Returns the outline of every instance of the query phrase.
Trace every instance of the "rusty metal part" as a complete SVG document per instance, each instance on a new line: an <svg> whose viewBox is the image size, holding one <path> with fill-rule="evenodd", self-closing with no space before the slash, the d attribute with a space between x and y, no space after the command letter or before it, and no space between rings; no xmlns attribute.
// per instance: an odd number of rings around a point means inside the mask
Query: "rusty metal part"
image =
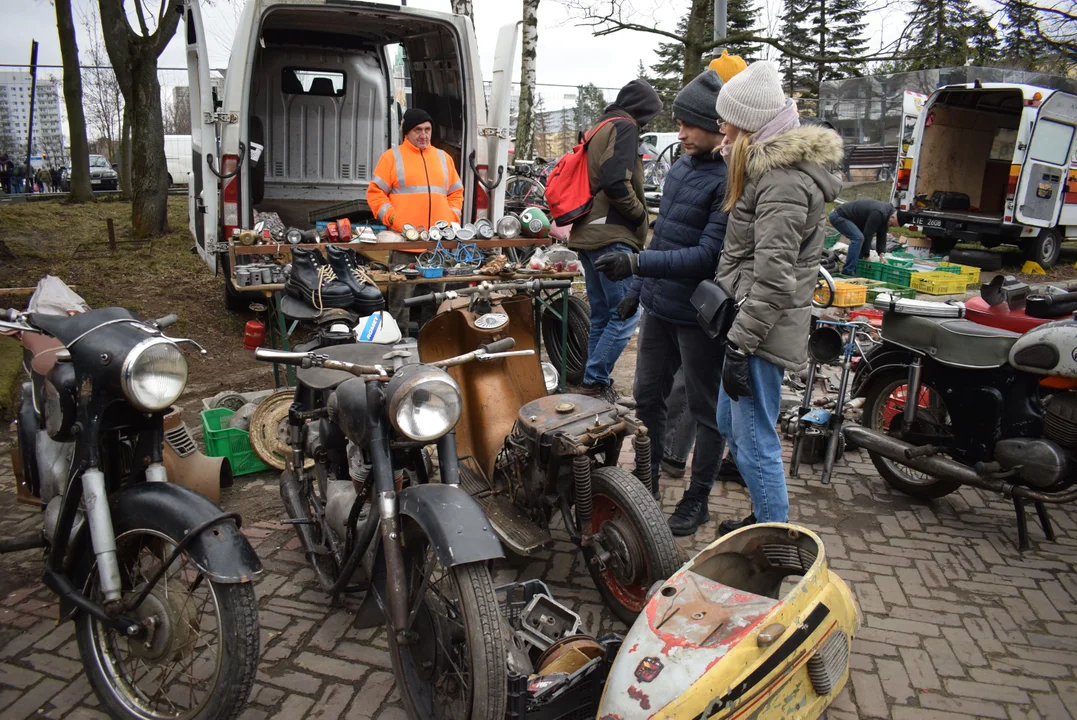
<svg viewBox="0 0 1077 720"><path fill-rule="evenodd" d="M560 414L567 414L572 412L577 408L574 404L570 402L562 402L555 407L555 411Z"/></svg>
<svg viewBox="0 0 1077 720"><path fill-rule="evenodd" d="M632 441L635 457L635 467L633 472L637 479L646 487L650 488L652 494L657 495L659 491L658 477L652 475L652 465L651 442L650 437L645 433L637 433L632 436Z"/></svg>
<svg viewBox="0 0 1077 720"><path fill-rule="evenodd" d="M547 674L547 670L551 665L567 655L574 652L581 653L588 660L601 657L606 653L604 648L593 636L580 634L562 638L553 644L540 655L536 664L536 674L540 675Z"/></svg>
<svg viewBox="0 0 1077 720"><path fill-rule="evenodd" d="M252 416L249 430L251 447L257 456L265 463L279 470L285 469L287 460L292 454L288 416L289 409L294 399L294 390L286 389L272 394L260 403ZM313 458L305 458L304 468L312 468L314 463Z"/></svg>
<svg viewBox="0 0 1077 720"><path fill-rule="evenodd" d="M1003 479L980 474L968 466L940 455L919 455L916 446L880 432L852 424L845 426L843 430L847 438L858 446L940 479L949 480L1014 497L1036 501L1061 504L1077 500L1077 486L1062 492L1052 493L1044 492L1007 482Z"/></svg>
<svg viewBox="0 0 1077 720"><path fill-rule="evenodd" d="M518 409L531 400L547 395L538 356L516 356L484 363L467 363L447 370L460 386L464 401L462 415L456 427L458 456L473 455L485 477L492 477L497 456L516 422ZM517 341L514 350L535 350L533 305L531 299L524 294L507 298L493 298L492 312L504 312L510 322L491 331L475 326L477 315L466 309L467 298L447 301L439 307L438 314L421 329L419 343L421 362L430 362L470 352L480 345L511 336Z"/></svg>
<svg viewBox="0 0 1077 720"><path fill-rule="evenodd" d="M592 530L591 525L593 504L591 476L591 458L585 455L575 455L572 463L574 495L577 520L584 536L590 535Z"/></svg>
<svg viewBox="0 0 1077 720"><path fill-rule="evenodd" d="M183 418L182 409L174 408L163 418L163 427L165 438L162 449L162 461L169 481L200 493L216 504L220 504L220 488L232 485L232 471L228 459L223 457L209 457L199 452L190 437Z"/></svg>

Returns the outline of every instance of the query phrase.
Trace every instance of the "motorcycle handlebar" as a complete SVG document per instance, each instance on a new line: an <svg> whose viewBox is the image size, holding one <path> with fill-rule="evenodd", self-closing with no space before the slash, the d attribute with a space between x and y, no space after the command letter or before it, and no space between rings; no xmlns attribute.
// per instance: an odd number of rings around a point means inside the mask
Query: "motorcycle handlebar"
<svg viewBox="0 0 1077 720"><path fill-rule="evenodd" d="M310 367L311 359L311 354L303 352L292 352L268 349L264 348L255 348L255 359L261 361L277 363L277 364L292 365L302 367Z"/></svg>
<svg viewBox="0 0 1077 720"><path fill-rule="evenodd" d="M168 314L151 322L160 330L162 330L176 323L179 319L177 315L173 313Z"/></svg>
<svg viewBox="0 0 1077 720"><path fill-rule="evenodd" d="M414 296L403 301L403 307L412 307L418 305L436 301L438 295L442 295L444 293L432 293L430 294Z"/></svg>
<svg viewBox="0 0 1077 720"><path fill-rule="evenodd" d="M485 345L479 346L488 354L497 353L511 350L515 345L515 338L509 337Z"/></svg>
<svg viewBox="0 0 1077 720"><path fill-rule="evenodd" d="M555 289L569 289L573 283L571 279L536 279L532 280L521 280L499 283L490 283L486 281L478 286L459 289L458 290L421 295L406 299L403 304L406 308L430 302L435 302L439 303L450 297L460 297L472 295L482 292L495 292L522 289L532 291Z"/></svg>

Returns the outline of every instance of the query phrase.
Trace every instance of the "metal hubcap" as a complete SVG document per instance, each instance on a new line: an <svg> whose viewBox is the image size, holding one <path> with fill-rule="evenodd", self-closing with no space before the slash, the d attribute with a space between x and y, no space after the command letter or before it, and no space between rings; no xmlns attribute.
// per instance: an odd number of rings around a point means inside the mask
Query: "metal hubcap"
<svg viewBox="0 0 1077 720"><path fill-rule="evenodd" d="M611 554L607 566L618 581L625 585L634 584L638 577L640 571L638 559L642 555L634 536L629 528L621 528L619 518L605 524L601 530L601 545Z"/></svg>
<svg viewBox="0 0 1077 720"><path fill-rule="evenodd" d="M134 638L128 640L128 648L130 653L148 663L169 663L185 661L193 652L195 644L194 639L198 630L198 617L192 604L186 601L188 594L177 580L170 580L166 583L157 584L136 611L135 615L147 630L146 636L140 639ZM131 593L132 598L136 596L144 589L144 584L134 588Z"/></svg>

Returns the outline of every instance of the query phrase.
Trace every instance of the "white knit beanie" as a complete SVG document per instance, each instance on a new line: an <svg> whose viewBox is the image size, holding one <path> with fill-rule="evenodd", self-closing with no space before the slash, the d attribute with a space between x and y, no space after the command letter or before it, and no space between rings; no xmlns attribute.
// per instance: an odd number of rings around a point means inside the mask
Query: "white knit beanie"
<svg viewBox="0 0 1077 720"><path fill-rule="evenodd" d="M723 85L717 99L716 108L721 120L747 132L757 132L778 114L786 106L786 97L782 88L779 68L776 62L760 61L751 64Z"/></svg>

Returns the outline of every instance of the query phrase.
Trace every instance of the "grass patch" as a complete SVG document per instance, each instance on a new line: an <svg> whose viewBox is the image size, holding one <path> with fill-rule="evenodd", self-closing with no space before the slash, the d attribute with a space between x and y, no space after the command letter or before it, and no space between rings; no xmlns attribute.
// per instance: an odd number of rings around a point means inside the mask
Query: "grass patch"
<svg viewBox="0 0 1077 720"><path fill-rule="evenodd" d="M205 372L226 375L233 370L255 366L251 354L242 349L243 324L248 318L228 312L223 305L222 279L213 275L195 252L188 226L187 197L171 196L168 202L168 219L172 232L152 240L152 248L136 249L121 244L115 254L92 258L74 257L75 248L81 243L103 250L107 249L107 219L113 219L117 241L131 239L131 207L128 201L110 200L74 205L61 201L5 204L0 212L0 238L15 257L0 264L0 306L25 307L30 297L5 294L3 288L32 287L47 273L58 277L74 288L92 307L122 306L147 319L175 312L181 320L168 331L174 337L191 337L207 347L209 358L200 358L188 352L192 380Z"/></svg>
<svg viewBox="0 0 1077 720"><path fill-rule="evenodd" d="M13 419L22 372L21 364L22 356L22 346L16 339L0 335L0 419L5 420Z"/></svg>

